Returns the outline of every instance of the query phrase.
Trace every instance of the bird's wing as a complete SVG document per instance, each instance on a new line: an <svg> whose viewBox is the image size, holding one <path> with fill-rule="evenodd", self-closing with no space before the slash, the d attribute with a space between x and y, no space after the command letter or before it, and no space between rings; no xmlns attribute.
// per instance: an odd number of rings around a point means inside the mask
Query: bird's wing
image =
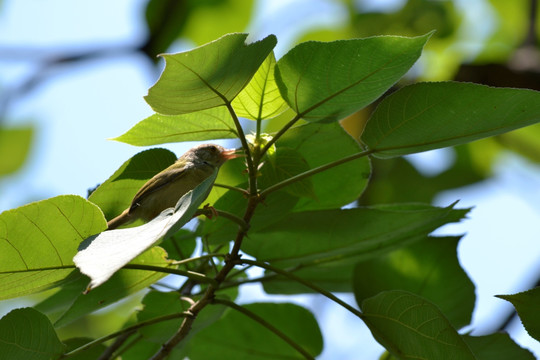
<svg viewBox="0 0 540 360"><path fill-rule="evenodd" d="M157 174L145 183L139 190L134 197L132 203L130 207L130 212L135 208L139 206L142 201L149 195L154 192L178 180L186 174L186 166L174 166L178 164L173 164L168 168Z"/></svg>

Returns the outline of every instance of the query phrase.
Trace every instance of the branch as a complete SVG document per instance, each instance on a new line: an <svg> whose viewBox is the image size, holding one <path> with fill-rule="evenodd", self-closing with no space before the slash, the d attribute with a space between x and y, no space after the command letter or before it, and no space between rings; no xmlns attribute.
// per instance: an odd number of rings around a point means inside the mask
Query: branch
<svg viewBox="0 0 540 360"><path fill-rule="evenodd" d="M348 162L371 154L374 150L364 150L366 151L359 152L341 159L309 170L305 172L301 173L269 187L261 192L260 195L263 198L270 193L278 190L293 183L304 179L308 177L327 170L334 167Z"/></svg>
<svg viewBox="0 0 540 360"><path fill-rule="evenodd" d="M315 358L293 340L280 330L269 323L264 319L251 311L231 301L223 299L214 299L213 303L227 306L245 315L253 320L257 322L264 327L275 334L300 353L307 359L313 359Z"/></svg>
<svg viewBox="0 0 540 360"><path fill-rule="evenodd" d="M261 150L260 154L261 158L279 138L291 127L299 120L300 120L302 115L298 114L275 134L270 141L266 144L262 150Z"/></svg>
<svg viewBox="0 0 540 360"><path fill-rule="evenodd" d="M193 280L203 283L209 283L211 284L215 282L214 279L209 278L202 274L191 271L182 270L178 269L174 269L157 266L148 265L140 264L128 264L123 267L125 269L133 269L153 271L185 276Z"/></svg>
<svg viewBox="0 0 540 360"><path fill-rule="evenodd" d="M254 260L242 259L240 263L247 264L257 266L284 276L290 279L300 283L324 296L337 303L348 310L355 315L362 319L363 319L363 314L358 310L343 301L328 291L287 271L273 266L266 263Z"/></svg>
<svg viewBox="0 0 540 360"><path fill-rule="evenodd" d="M132 333L137 330L141 328L155 324L161 322L175 319L189 316L190 314L186 312L179 313L171 314L167 315L144 321L134 325L113 333L90 342L74 350L61 356L59 359L63 359L71 357L80 353L94 346L102 343L117 337L122 336L127 333Z"/></svg>

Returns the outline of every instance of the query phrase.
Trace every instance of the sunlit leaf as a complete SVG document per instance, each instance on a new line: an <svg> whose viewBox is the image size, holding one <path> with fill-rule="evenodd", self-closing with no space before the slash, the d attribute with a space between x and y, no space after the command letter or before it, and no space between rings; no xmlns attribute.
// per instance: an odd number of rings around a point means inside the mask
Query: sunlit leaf
<svg viewBox="0 0 540 360"><path fill-rule="evenodd" d="M235 111L238 116L254 120L259 120L272 118L280 114L288 108L287 104L281 96L274 77L274 72L276 60L272 51L262 64L247 86L243 89L233 101L232 105Z"/></svg>
<svg viewBox="0 0 540 360"><path fill-rule="evenodd" d="M60 341L52 325L46 316L31 308L14 309L0 320L0 359L44 360L57 359L64 351L65 347Z"/></svg>
<svg viewBox="0 0 540 360"><path fill-rule="evenodd" d="M175 115L167 115L155 114L139 122L124 134L111 140L114 140L138 146L142 146L189 141L201 141L215 139L220 139L233 138L237 137L235 128L229 113L225 107L222 106L187 114Z"/></svg>
<svg viewBox="0 0 540 360"><path fill-rule="evenodd" d="M106 225L103 215L98 207L83 198L71 195L60 196L26 205L0 214L0 300L29 294L44 290L58 285L64 281L69 281L68 275L74 270L72 258L76 254L79 243L86 238L105 229Z"/></svg>
<svg viewBox="0 0 540 360"><path fill-rule="evenodd" d="M304 119L310 121L337 121L364 107L378 98L404 75L417 60L430 34L412 38L393 36L384 36L350 40L341 40L327 43L310 41L299 44L279 60L277 64L276 80L282 95L292 109Z"/></svg>
<svg viewBox="0 0 540 360"><path fill-rule="evenodd" d="M176 115L198 111L215 107L229 103L247 84L276 44L276 37L271 35L262 40L246 45L245 41L248 34L228 34L210 43L183 53L162 55L166 63L165 69L156 84L150 88L146 100L155 111L161 114Z"/></svg>
<svg viewBox="0 0 540 360"><path fill-rule="evenodd" d="M362 140L377 157L391 157L456 145L499 134L525 126L540 122L540 92L525 89L495 88L469 83L442 82L438 83L421 83L408 86L399 90L382 101L368 122L362 136Z"/></svg>
<svg viewBox="0 0 540 360"><path fill-rule="evenodd" d="M363 319L377 341L398 358L403 359L469 360L475 360L476 358L462 338L437 307L426 299L405 291L394 290L383 292L373 297L367 299L362 303Z"/></svg>
<svg viewBox="0 0 540 360"><path fill-rule="evenodd" d="M115 272L163 238L172 235L190 220L205 199L216 177L216 171L210 176L200 184L180 198L175 207L164 210L161 214L146 224L130 228L109 230L88 238L79 246L79 252L72 259L81 272L91 278L89 289L97 287L109 279Z"/></svg>
<svg viewBox="0 0 540 360"><path fill-rule="evenodd" d="M28 155L33 136L33 129L30 127L10 128L0 127L0 160L0 176L6 175L15 172L22 166Z"/></svg>
<svg viewBox="0 0 540 360"><path fill-rule="evenodd" d="M458 329L470 323L475 301L474 286L459 264L456 249L460 238L426 238L426 239L389 253L379 256L358 264L354 271L354 290L356 299L359 304L365 299L374 296L380 292L387 290L403 290L412 292L425 298L437 305L453 325Z"/></svg>
<svg viewBox="0 0 540 360"><path fill-rule="evenodd" d="M516 294L510 295L498 295L496 296L512 303L516 309L525 328L529 334L531 336L540 342L540 313L538 310L538 304L540 304L540 287L537 287L530 290Z"/></svg>

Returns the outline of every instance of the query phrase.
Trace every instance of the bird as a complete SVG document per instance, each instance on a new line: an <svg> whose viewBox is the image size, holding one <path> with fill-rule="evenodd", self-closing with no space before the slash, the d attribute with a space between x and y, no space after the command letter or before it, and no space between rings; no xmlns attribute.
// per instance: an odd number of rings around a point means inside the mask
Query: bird
<svg viewBox="0 0 540 360"><path fill-rule="evenodd" d="M148 222L157 216L164 210L175 206L177 202L183 195L192 190L210 176L228 160L241 156L235 149L226 149L221 146L213 144L203 144L190 149L177 159L175 163L155 175L140 188L132 200L131 205L120 214L107 222L109 231L132 222L138 219Z"/></svg>

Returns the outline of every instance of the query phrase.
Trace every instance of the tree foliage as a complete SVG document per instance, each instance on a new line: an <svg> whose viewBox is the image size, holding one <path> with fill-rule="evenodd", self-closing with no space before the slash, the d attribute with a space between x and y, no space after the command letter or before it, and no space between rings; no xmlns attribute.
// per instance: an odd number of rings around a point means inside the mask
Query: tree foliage
<svg viewBox="0 0 540 360"><path fill-rule="evenodd" d="M89 359L87 351L103 350L103 358L142 359L206 359L218 357L235 359L314 358L323 350L323 339L313 314L299 305L260 303L239 305L235 302L240 286L259 281L267 292L279 294L318 293L338 303L367 324L375 339L396 359L506 359L510 357L533 358L509 339L494 341L493 336L469 337L457 331L470 322L475 289L457 262L458 237L438 238L430 233L448 223L462 221L469 209L459 209L455 203L442 208L420 203L373 204L364 207L353 203L369 184L372 158L386 159L407 154L466 143L540 122L540 92L451 82L414 83L380 99L416 62L430 36L379 36L360 39L301 43L275 62L275 36L246 44L246 34L229 34L191 51L165 56L166 68L145 99L157 112L115 139L133 145L156 145L171 142L236 138L247 157L232 160L222 167L209 199L220 215L217 219L200 216L191 230L181 229L202 203L208 181L179 200L178 205L150 223L119 231L106 231L106 220L125 207L143 182L175 160L171 153L162 149L147 150L128 160L86 200L76 196L61 196L0 213L0 300L55 288L59 289L35 308L56 319L54 323L36 309L13 310L0 321L18 329L13 333L0 332L0 354L32 354L34 359ZM124 320L124 327L102 338L82 340L58 337L54 330L150 285L140 308ZM538 321L532 305L538 302L538 291L503 297L515 305L530 334L538 339ZM375 102L380 101L357 139L345 131L337 122ZM169 290L152 285L169 273L185 280ZM268 120L280 114L288 119L277 130L264 132ZM354 293L357 304L347 304L332 294L337 291ZM238 115L256 122L256 132L247 135ZM96 271L111 266L110 279L85 270L87 265ZM265 270L258 278L248 270L255 266ZM78 260L97 243L97 252L86 253L84 267ZM159 243L140 255L129 247L144 249ZM92 284L83 295L89 281L77 268L91 277Z"/></svg>

